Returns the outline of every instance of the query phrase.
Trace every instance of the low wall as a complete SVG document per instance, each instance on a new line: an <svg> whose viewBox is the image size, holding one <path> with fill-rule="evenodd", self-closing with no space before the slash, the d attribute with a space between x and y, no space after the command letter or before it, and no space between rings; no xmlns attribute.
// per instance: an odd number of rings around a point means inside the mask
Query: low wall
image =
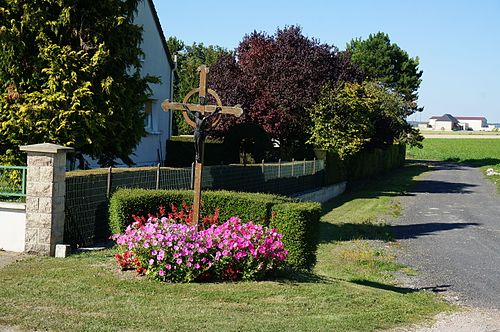
<svg viewBox="0 0 500 332"><path fill-rule="evenodd" d="M320 188L316 190L309 192L300 194L292 197L305 201L313 201L321 203L324 203L340 195L345 191L347 182L345 181L336 184Z"/></svg>
<svg viewBox="0 0 500 332"><path fill-rule="evenodd" d="M25 248L26 213L25 203L14 203L0 202L0 249L7 251L19 252L23 252Z"/></svg>

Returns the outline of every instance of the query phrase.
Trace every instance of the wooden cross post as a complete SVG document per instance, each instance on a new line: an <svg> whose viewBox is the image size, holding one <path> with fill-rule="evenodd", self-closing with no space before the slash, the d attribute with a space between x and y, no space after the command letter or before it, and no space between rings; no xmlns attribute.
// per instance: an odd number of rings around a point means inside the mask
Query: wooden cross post
<svg viewBox="0 0 500 332"><path fill-rule="evenodd" d="M219 97L214 90L207 88L207 79L208 67L203 65L198 68L200 75L200 80L199 87L191 90L184 98L182 103L172 102L167 99L161 105L164 111L175 110L182 111L184 119L190 126L194 128L195 160L194 191L193 208L193 216L192 225L198 225L200 214L202 174L204 155L204 143L206 136L206 130L208 126L215 127L218 123L220 119L220 114L229 114L238 117L242 115L243 111L238 105L233 107L227 106L223 106ZM197 92L199 96L199 104L192 104L188 103L189 99ZM207 93L215 99L217 105L207 105Z"/></svg>

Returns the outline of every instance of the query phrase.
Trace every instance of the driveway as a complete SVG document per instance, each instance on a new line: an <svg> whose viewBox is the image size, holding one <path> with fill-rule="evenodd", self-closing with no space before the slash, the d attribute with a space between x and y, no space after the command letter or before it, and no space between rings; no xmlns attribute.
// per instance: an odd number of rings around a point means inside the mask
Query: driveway
<svg viewBox="0 0 500 332"><path fill-rule="evenodd" d="M395 235L403 247L399 256L400 261L417 269L418 278L412 281L416 287L429 289L453 295L460 304L481 308L500 309L500 198L494 185L488 181L478 169L447 163L435 163L433 170L419 177L409 196L402 198L403 215L394 225Z"/></svg>

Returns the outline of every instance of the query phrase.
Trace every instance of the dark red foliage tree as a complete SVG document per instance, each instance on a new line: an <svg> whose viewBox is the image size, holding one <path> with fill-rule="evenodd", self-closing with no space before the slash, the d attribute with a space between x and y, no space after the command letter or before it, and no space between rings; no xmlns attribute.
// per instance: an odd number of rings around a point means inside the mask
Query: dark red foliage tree
<svg viewBox="0 0 500 332"><path fill-rule="evenodd" d="M221 136L235 123L252 122L261 125L268 134L279 142L282 150L290 153L296 145L303 145L308 138L311 121L305 109L315 102L323 85L328 82L335 84L340 81L358 81L362 79L362 73L350 60L350 53L339 52L336 47L321 43L303 35L300 27L293 26L280 29L272 36L257 32L245 36L236 50L235 56L230 55L222 56L210 69L210 84L219 94L224 104L239 104L243 106L245 113L240 119L230 117L221 121L214 134Z"/></svg>

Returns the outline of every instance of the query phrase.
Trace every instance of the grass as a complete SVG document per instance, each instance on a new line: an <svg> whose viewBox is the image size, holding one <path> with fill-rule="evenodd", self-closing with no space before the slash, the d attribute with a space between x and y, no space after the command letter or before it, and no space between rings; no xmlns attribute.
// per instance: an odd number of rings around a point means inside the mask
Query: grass
<svg viewBox="0 0 500 332"><path fill-rule="evenodd" d="M414 159L448 161L461 163L475 167L480 167L485 174L488 168L493 168L496 172L500 172L500 141L497 139L453 139L431 138L426 138L423 142L423 149L411 148L407 149L407 157ZM486 176L497 185L500 192L500 175Z"/></svg>
<svg viewBox="0 0 500 332"><path fill-rule="evenodd" d="M408 272L407 268L394 262L385 246L392 246L390 230L384 221L399 213L399 207L392 198L405 193L414 176L426 170L423 166L413 165L380 180L366 183L359 183L340 199L326 205L319 232L318 263L312 273L295 273L273 281L257 282L191 284L165 284L137 278L130 273L119 272L113 260L113 250L75 255L65 259L34 257L9 265L0 271L0 324L38 330L79 331L155 330L170 331L200 330L207 331L267 331L271 330L324 331L371 331L424 321L441 311L450 310L450 306L442 302L431 292L414 290L397 286L392 275L396 271ZM366 239L378 239L376 246Z"/></svg>

